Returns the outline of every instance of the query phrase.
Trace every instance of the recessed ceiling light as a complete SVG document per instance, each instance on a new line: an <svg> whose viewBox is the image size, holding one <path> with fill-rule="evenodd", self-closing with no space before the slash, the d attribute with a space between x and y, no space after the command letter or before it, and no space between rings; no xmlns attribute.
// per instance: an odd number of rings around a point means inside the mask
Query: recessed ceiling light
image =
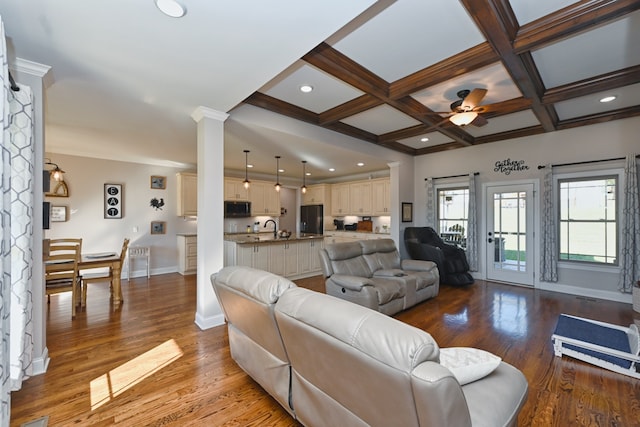
<svg viewBox="0 0 640 427"><path fill-rule="evenodd" d="M612 101L618 98L616 97L618 96L608 96L599 100L599 102L603 103L607 103Z"/></svg>
<svg viewBox="0 0 640 427"><path fill-rule="evenodd" d="M247 164L247 168L252 168L255 167L251 164Z"/></svg>
<svg viewBox="0 0 640 427"><path fill-rule="evenodd" d="M419 140L422 142L428 142L429 140L429 138L428 137L424 137Z"/></svg>
<svg viewBox="0 0 640 427"><path fill-rule="evenodd" d="M360 162L356 164L358 165L357 166L361 167L364 166L364 163Z"/></svg>
<svg viewBox="0 0 640 427"><path fill-rule="evenodd" d="M313 87L310 85L304 85L300 86L300 91L304 93L308 93L313 91Z"/></svg>
<svg viewBox="0 0 640 427"><path fill-rule="evenodd" d="M155 3L159 10L169 17L178 18L183 17L186 13L186 8L175 0L155 0Z"/></svg>
<svg viewBox="0 0 640 427"><path fill-rule="evenodd" d="M280 173L284 173L286 171L283 169L278 169L279 174Z"/></svg>
<svg viewBox="0 0 640 427"><path fill-rule="evenodd" d="M335 168L329 168L330 173L331 172L334 172L335 170Z"/></svg>
<svg viewBox="0 0 640 427"><path fill-rule="evenodd" d="M305 175L307 176L311 176L311 173L310 172L306 172Z"/></svg>

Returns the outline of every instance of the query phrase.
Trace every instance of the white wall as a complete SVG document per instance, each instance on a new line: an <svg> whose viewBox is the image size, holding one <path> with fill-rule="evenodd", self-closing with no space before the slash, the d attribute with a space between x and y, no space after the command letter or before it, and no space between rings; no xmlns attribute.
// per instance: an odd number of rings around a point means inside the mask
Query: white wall
<svg viewBox="0 0 640 427"><path fill-rule="evenodd" d="M176 233L196 233L196 220L176 217L177 203L176 173L182 169L55 154L47 154L46 157L65 171L65 178L69 191L69 197L46 197L52 206L68 206L68 220L64 222L52 222L50 229L45 231L45 238L76 237L83 237L83 252L87 253L94 252L119 251L126 236L131 239L130 245L151 246L151 271L153 275L177 271L177 256ZM123 184L124 201L122 219L104 219L103 187L105 183ZM166 190L150 189L150 175L167 176ZM150 221L166 221L166 235L150 235ZM163 199L165 204L160 211L149 206L152 198ZM133 277L145 275L144 264L134 265ZM126 278L126 264L123 270Z"/></svg>
<svg viewBox="0 0 640 427"><path fill-rule="evenodd" d="M425 178L463 174L478 171L477 182L478 197L482 197L482 185L487 183L506 182L518 180L540 180L544 172L537 169L538 165L567 163L624 157L633 153L640 154L640 117L627 119L562 131L476 146L421 156L415 158L415 188L414 221L417 227L425 225ZM617 290L619 268L565 268L559 268L559 283L536 282L536 287L623 301L631 301L630 296L621 294ZM513 172L509 175L494 171L495 163L506 159L523 160L529 170ZM478 202L479 224L484 223L485 215ZM535 250L538 254L540 244L536 237ZM538 270L539 259L536 255L534 269ZM539 215L536 211L536 223L539 224ZM536 205L540 206L538 193ZM480 264L484 265L484 259L480 259Z"/></svg>

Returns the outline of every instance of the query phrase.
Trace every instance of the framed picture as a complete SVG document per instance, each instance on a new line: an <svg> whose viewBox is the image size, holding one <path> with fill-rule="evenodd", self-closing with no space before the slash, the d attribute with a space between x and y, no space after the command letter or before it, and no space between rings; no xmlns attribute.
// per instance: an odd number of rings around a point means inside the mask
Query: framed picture
<svg viewBox="0 0 640 427"><path fill-rule="evenodd" d="M123 189L121 184L104 184L104 219L121 219L123 216Z"/></svg>
<svg viewBox="0 0 640 427"><path fill-rule="evenodd" d="M151 176L150 181L150 188L153 189L166 189L166 177L164 176Z"/></svg>
<svg viewBox="0 0 640 427"><path fill-rule="evenodd" d="M151 234L166 234L166 222L160 221L152 221L151 224Z"/></svg>
<svg viewBox="0 0 640 427"><path fill-rule="evenodd" d="M51 206L50 219L51 222L63 222L67 221L67 207L65 206Z"/></svg>
<svg viewBox="0 0 640 427"><path fill-rule="evenodd" d="M412 222L413 220L413 212L412 203L402 202L402 222Z"/></svg>

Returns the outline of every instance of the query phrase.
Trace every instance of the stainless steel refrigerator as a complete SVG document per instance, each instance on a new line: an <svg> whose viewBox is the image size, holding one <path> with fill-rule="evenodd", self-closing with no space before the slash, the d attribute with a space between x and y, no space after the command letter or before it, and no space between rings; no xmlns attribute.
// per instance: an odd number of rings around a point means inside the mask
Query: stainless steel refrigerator
<svg viewBox="0 0 640 427"><path fill-rule="evenodd" d="M323 222L324 218L323 211L323 205L308 205L304 206L301 206L300 233L317 234L323 234Z"/></svg>

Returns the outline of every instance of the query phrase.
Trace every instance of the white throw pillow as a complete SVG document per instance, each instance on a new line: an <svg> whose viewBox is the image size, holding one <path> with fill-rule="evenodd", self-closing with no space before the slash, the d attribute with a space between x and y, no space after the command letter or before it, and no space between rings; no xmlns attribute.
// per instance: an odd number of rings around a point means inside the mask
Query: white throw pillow
<svg viewBox="0 0 640 427"><path fill-rule="evenodd" d="M500 365L501 358L483 350L465 347L455 347L451 348L440 348L440 364L451 371L461 385L467 384L480 379L488 375Z"/></svg>

